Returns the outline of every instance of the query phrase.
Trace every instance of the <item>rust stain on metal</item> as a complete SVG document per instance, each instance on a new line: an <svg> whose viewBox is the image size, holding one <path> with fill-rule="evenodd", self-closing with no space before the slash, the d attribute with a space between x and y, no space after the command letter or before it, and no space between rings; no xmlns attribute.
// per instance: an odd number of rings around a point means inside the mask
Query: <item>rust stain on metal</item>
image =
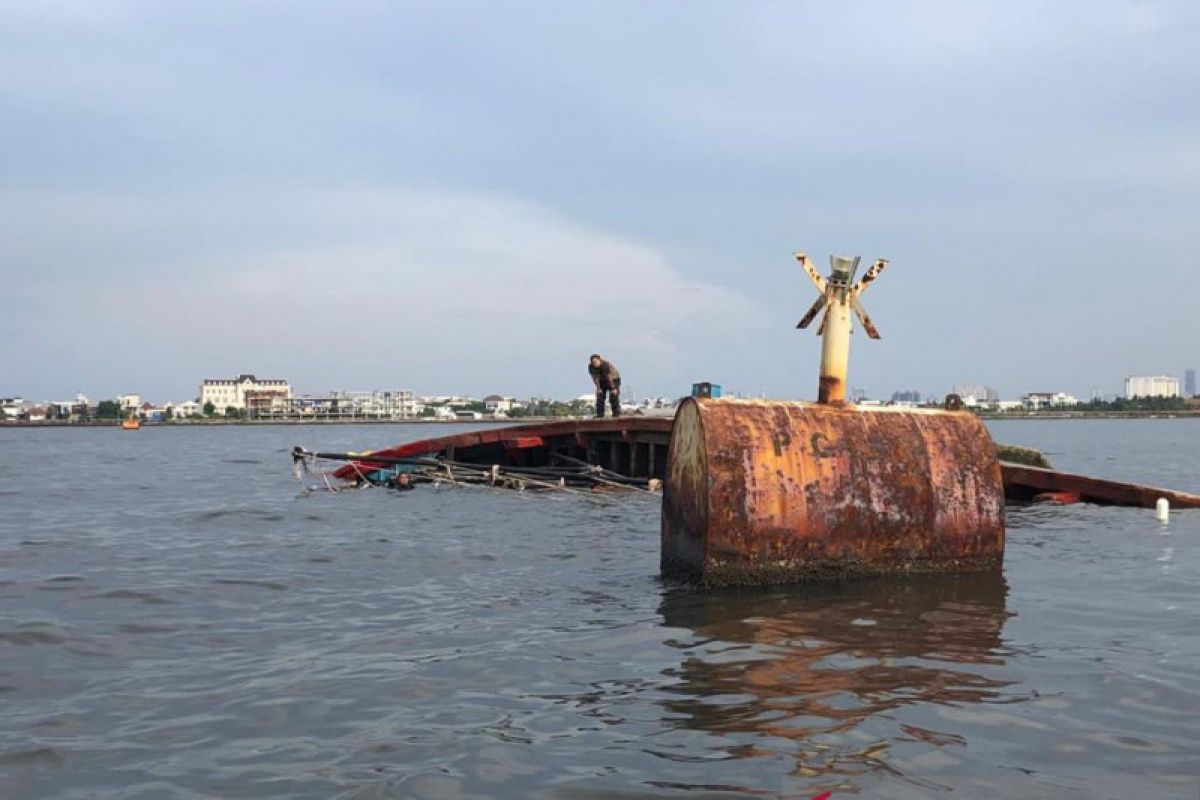
<svg viewBox="0 0 1200 800"><path fill-rule="evenodd" d="M828 375L822 375L819 379L818 402L822 404L830 404L844 402L845 396L845 387L844 380L838 376Z"/></svg>
<svg viewBox="0 0 1200 800"><path fill-rule="evenodd" d="M859 300L857 294L853 294L850 299L851 306L858 316L861 323L869 338L878 340L882 338L880 334Z"/></svg>
<svg viewBox="0 0 1200 800"><path fill-rule="evenodd" d="M971 415L919 410L869 409L801 403L720 400L700 404L686 400L676 418L664 494L662 571L710 585L793 581L817 577L916 571L959 571L996 568L1001 562L1004 548L1003 487L994 445L982 424Z"/></svg>
<svg viewBox="0 0 1200 800"><path fill-rule="evenodd" d="M864 292L886 267L889 262L885 259L879 259L869 268L859 281L854 291L856 297Z"/></svg>
<svg viewBox="0 0 1200 800"><path fill-rule="evenodd" d="M825 294L821 294L797 324L795 328L800 329L806 328L826 305L829 297Z"/></svg>

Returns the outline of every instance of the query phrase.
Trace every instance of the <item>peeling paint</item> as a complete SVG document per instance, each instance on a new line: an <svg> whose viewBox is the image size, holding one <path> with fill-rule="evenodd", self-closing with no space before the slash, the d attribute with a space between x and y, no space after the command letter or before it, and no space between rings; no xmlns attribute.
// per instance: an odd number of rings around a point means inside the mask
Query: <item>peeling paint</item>
<svg viewBox="0 0 1200 800"><path fill-rule="evenodd" d="M1001 564L1004 546L1004 492L995 447L983 424L969 414L916 410L881 410L792 402L717 400L697 402L685 401L676 418L665 484L662 528L664 573L711 585L735 583L768 583L857 574L988 569Z"/></svg>

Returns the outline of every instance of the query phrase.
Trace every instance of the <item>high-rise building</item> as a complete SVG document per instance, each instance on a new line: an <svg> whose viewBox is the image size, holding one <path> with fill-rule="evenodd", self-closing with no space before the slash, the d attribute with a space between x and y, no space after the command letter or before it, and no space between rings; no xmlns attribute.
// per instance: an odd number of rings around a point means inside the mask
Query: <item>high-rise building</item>
<svg viewBox="0 0 1200 800"><path fill-rule="evenodd" d="M1180 396L1180 385L1178 379L1170 376L1130 376L1125 379L1125 398L1139 398L1176 397Z"/></svg>
<svg viewBox="0 0 1200 800"><path fill-rule="evenodd" d="M1185 397L1192 397L1196 395L1196 371L1190 368L1185 371Z"/></svg>

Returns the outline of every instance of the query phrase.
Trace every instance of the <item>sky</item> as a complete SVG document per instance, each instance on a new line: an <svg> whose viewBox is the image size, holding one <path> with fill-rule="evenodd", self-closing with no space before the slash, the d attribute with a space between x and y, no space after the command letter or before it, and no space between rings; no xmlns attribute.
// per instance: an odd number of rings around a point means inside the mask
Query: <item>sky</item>
<svg viewBox="0 0 1200 800"><path fill-rule="evenodd" d="M0 4L0 396L51 399L135 392L159 401L192 399L203 377L286 377L299 392L406 388L424 394L577 396L590 390L586 356L597 351L619 365L627 394L678 396L703 379L752 396L814 398L821 344L813 332L793 328L816 294L792 255L803 250L824 269L832 252L891 262L863 301L884 339L853 336L849 383L872 397L907 388L941 396L957 383L988 383L1010 398L1032 390L1119 393L1126 374L1174 374L1200 365L1200 278L1194 260L1200 233L1200 13L1191 2L519 2L46 2Z"/></svg>

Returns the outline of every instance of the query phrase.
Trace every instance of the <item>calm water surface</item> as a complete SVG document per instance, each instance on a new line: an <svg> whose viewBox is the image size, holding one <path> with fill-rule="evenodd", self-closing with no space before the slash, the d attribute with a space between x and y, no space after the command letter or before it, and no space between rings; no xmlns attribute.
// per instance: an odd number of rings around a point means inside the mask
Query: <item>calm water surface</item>
<svg viewBox="0 0 1200 800"><path fill-rule="evenodd" d="M711 798L724 797L1005 798L1200 798L1200 512L1178 513L1163 527L1150 511L1067 506L1011 509L1004 575L868 581L767 591L704 593L663 586L658 579L658 502L652 498L534 497L475 489L373 490L299 498L288 455L291 446L361 449L431 434L420 426L0 431L0 798ZM1045 448L1058 466L1200 491L1200 421L996 422L997 439Z"/></svg>

